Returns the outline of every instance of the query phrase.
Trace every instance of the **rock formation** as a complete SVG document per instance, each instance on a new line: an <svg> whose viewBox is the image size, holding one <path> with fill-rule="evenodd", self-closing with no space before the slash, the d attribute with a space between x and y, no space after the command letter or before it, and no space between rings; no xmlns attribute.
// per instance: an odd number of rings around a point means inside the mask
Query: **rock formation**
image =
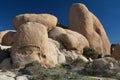
<svg viewBox="0 0 120 80"><path fill-rule="evenodd" d="M12 46L13 42L14 42L14 38L16 31L14 30L8 30L0 32L0 44L8 46Z"/></svg>
<svg viewBox="0 0 120 80"><path fill-rule="evenodd" d="M103 57L105 58L100 58L95 60L91 63L89 63L85 66L84 71L84 73L88 73L95 76L96 74L96 76L100 75L105 76L112 76L119 72L120 72L120 65L118 61L113 58L109 57Z"/></svg>
<svg viewBox="0 0 120 80"><path fill-rule="evenodd" d="M12 58L13 64L15 67L19 67L24 66L24 65L33 61L36 61L41 62L39 63L46 67L52 66L56 66L54 65L58 63L57 62L55 63L54 64L55 59L54 61L52 57L54 56L52 51L50 54L49 50L47 30L45 26L41 24L33 22L29 22L27 23L20 26L19 25L19 29L17 29L17 32L15 37L15 41L13 45L12 50L11 56Z"/></svg>
<svg viewBox="0 0 120 80"><path fill-rule="evenodd" d="M106 55L110 55L110 43L107 37L106 32L105 32L103 27L99 20L98 20L96 16L91 13L84 4L78 3L76 3L72 5L70 9L69 16L69 29L76 31L80 33L86 37L90 45L90 47L94 48L96 50L102 54L103 56Z"/></svg>
<svg viewBox="0 0 120 80"><path fill-rule="evenodd" d="M89 44L86 38L82 35L78 33L67 29L63 29L59 27L55 27L54 29L49 32L49 37L50 37L62 43L63 43L64 47L68 50L76 50L80 51L81 54L83 49L83 48L89 46Z"/></svg>
<svg viewBox="0 0 120 80"><path fill-rule="evenodd" d="M57 19L54 15L48 14L23 14L16 16L13 20L13 26L14 26L16 30L8 30L0 32L0 80L26 80L30 79L35 80L44 80L48 79L53 80L59 79L60 80L67 80L71 79L76 80L90 79L101 80L105 79L106 80L116 80L120 79L120 43L111 45L111 56L110 53L110 43L108 39L105 31L102 25L96 16L89 11L86 7L86 6L80 3L77 3L72 5L70 9L69 20L69 27L67 27L57 21ZM95 76L100 76L98 77L93 77ZM6 70L10 70L11 71L6 71ZM103 77L107 77L108 78L103 78ZM114 79L112 78L110 77L114 77ZM18 69L13 69L16 68Z"/></svg>
<svg viewBox="0 0 120 80"><path fill-rule="evenodd" d="M66 61L64 54L62 54L59 50L58 46L56 45L55 41L49 38L49 54L50 54L52 55L48 55L48 58L52 59L52 60L54 63L55 64L65 63ZM49 57L50 56L52 57Z"/></svg>
<svg viewBox="0 0 120 80"><path fill-rule="evenodd" d="M16 16L13 20L13 24L16 29L21 25L28 22L35 22L40 23L46 26L48 31L52 29L56 26L57 22L57 18L55 16L48 14L23 14Z"/></svg>
<svg viewBox="0 0 120 80"><path fill-rule="evenodd" d="M120 60L120 43L116 44L112 44L111 47L111 56L118 60Z"/></svg>
<svg viewBox="0 0 120 80"><path fill-rule="evenodd" d="M5 31L0 32L0 43L3 45L12 46L10 56L11 58L2 62L3 59L1 60L3 67L5 62L6 62L11 64L10 60L12 60L13 67L18 68L24 67L25 65L30 63L34 61L36 61L40 64L45 67L54 67L62 63L70 63L77 59L78 58L85 63L90 61L83 55L83 48L87 47L91 47L98 51L99 52L104 56L105 55L110 55L110 44L106 34L101 23L99 21L95 15L94 15L82 4L76 3L78 4L73 4L70 10L69 19L69 29L63 28L61 28L65 26L57 22L57 18L54 16L50 14L23 14L16 16L13 20L13 26L15 27L16 31L15 30L11 30ZM5 63L5 65L9 67L9 65L6 65ZM1 45L1 49L2 51L2 47ZM92 55L90 54L89 54L90 56Z"/></svg>

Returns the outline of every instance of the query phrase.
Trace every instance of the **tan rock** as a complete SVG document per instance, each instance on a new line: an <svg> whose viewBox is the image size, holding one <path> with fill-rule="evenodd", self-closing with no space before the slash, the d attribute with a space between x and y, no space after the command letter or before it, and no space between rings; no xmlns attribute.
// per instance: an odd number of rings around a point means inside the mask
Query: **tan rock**
<svg viewBox="0 0 120 80"><path fill-rule="evenodd" d="M82 55L79 55L79 59L84 62L86 63L90 61L84 56Z"/></svg>
<svg viewBox="0 0 120 80"><path fill-rule="evenodd" d="M110 43L107 37L106 32L105 32L103 27L99 20L98 20L96 16L91 13L84 4L78 3L74 4L73 4L70 9L69 18L69 29L76 31L80 33L86 37L90 45L90 47L94 48L96 50L101 53L102 53L103 57L105 55L110 55Z"/></svg>
<svg viewBox="0 0 120 80"><path fill-rule="evenodd" d="M61 46L61 44L59 42L50 38L48 39L50 43L54 44L59 50Z"/></svg>
<svg viewBox="0 0 120 80"><path fill-rule="evenodd" d="M55 16L48 14L23 14L16 16L13 20L13 24L16 29L21 25L27 22L35 22L40 23L46 26L47 28L47 30L51 30L52 29L56 26L57 22L57 18Z"/></svg>
<svg viewBox="0 0 120 80"><path fill-rule="evenodd" d="M65 34L66 34L66 33L65 29L59 27L55 27L53 30L49 31L49 34L48 34L50 38L54 39L55 40L60 41L60 35Z"/></svg>
<svg viewBox="0 0 120 80"><path fill-rule="evenodd" d="M78 51L72 50L60 49L62 50L60 50L63 55L64 53L65 59L66 57L66 62L69 63L70 63L77 59L80 54L81 53L76 52Z"/></svg>
<svg viewBox="0 0 120 80"><path fill-rule="evenodd" d="M54 67L55 65L54 61L50 58L52 57L50 53L49 54L49 49L47 30L45 26L41 24L33 22L28 22L28 23L21 25L17 30L17 31L12 49L11 57L12 57L13 66L16 68L24 67L24 65L32 62L33 61L37 61L42 65L46 67Z"/></svg>
<svg viewBox="0 0 120 80"><path fill-rule="evenodd" d="M111 47L111 56L115 58L116 60L120 60L120 43L116 44L112 44Z"/></svg>
<svg viewBox="0 0 120 80"><path fill-rule="evenodd" d="M74 50L70 50L62 49L61 51L62 55L63 53L66 59L66 62L69 63L71 63L75 60L79 58L82 62L86 62L85 63L89 61L88 59L79 53L79 51Z"/></svg>
<svg viewBox="0 0 120 80"><path fill-rule="evenodd" d="M59 45L56 45L55 41L49 38L49 54L52 54L50 55L51 57L48 56L48 58L49 58L53 59L51 60L54 61L55 64L65 63L66 61L65 56L59 51L58 46Z"/></svg>
<svg viewBox="0 0 120 80"><path fill-rule="evenodd" d="M86 38L82 35L78 33L67 29L63 29L59 27L57 27L55 28L49 32L49 37L50 37L61 42L61 44L62 42L66 49L67 48L69 50L77 50L81 52L82 53L83 48L87 46L89 46L89 44Z"/></svg>
<svg viewBox="0 0 120 80"><path fill-rule="evenodd" d="M89 44L86 38L82 35L74 31L68 30L66 28L66 34L62 34L60 37L61 43L62 41L68 50L69 50L73 49L71 50L77 50L81 52L82 53L83 52L83 48L86 47L90 46L89 45Z"/></svg>
<svg viewBox="0 0 120 80"><path fill-rule="evenodd" d="M14 42L14 38L16 31L14 30L8 30L0 32L0 42L2 45L11 46L12 46L13 42Z"/></svg>

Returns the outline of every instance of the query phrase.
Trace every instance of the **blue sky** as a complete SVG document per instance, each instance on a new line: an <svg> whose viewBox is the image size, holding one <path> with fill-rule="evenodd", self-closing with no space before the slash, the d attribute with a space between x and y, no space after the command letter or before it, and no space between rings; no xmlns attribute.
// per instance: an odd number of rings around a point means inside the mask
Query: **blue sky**
<svg viewBox="0 0 120 80"><path fill-rule="evenodd" d="M6 30L9 29L14 29L12 25L12 19L17 15L27 13L49 13L54 15L58 18L59 22L67 26L68 24L68 15L71 4L76 3L84 3L92 13L96 15L99 19L103 25L106 32L108 36L111 43L116 43L120 42L120 0L0 0L0 31Z"/></svg>

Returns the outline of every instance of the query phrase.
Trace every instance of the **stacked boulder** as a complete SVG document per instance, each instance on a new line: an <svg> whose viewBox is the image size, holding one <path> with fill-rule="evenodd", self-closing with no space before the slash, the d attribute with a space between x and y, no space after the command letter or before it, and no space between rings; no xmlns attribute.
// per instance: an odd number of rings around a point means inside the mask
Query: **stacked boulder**
<svg viewBox="0 0 120 80"><path fill-rule="evenodd" d="M54 29L49 32L49 37L62 43L63 43L64 47L68 50L76 50L80 51L81 54L82 52L84 47L88 47L89 45L89 44L86 38L82 35L76 32L66 29L61 28L59 27L55 27Z"/></svg>
<svg viewBox="0 0 120 80"><path fill-rule="evenodd" d="M24 15L20 15L16 16L13 20L13 23L16 28L17 31L14 43L12 48L11 57L12 57L13 65L17 67L24 67L24 65L29 63L33 61L37 61L42 65L46 67L53 67L57 64L66 62L65 61L65 57L57 50L55 45L51 42L48 41L48 31L55 27L55 26L57 23L57 18L51 15L47 14L22 14ZM60 61L56 58L60 58L59 57L63 59Z"/></svg>
<svg viewBox="0 0 120 80"><path fill-rule="evenodd" d="M57 22L57 18L55 16L48 14L23 14L16 16L13 20L13 25L17 30L19 27L19 26L28 22L36 22L42 24L46 27L48 31L52 29L56 26Z"/></svg>
<svg viewBox="0 0 120 80"><path fill-rule="evenodd" d="M12 46L11 52L10 55L12 60L13 66L13 67L18 68L24 67L25 65L34 61L38 61L42 66L47 67L54 67L58 64L64 63L68 62L68 63L74 60L79 57L85 62L89 61L82 55L83 51L83 48L87 47L91 47L98 51L99 52L104 56L106 55L110 55L110 43L103 28L103 27L97 18L82 4L73 4L71 7L69 17L69 29L65 29L61 27L63 26L57 26L57 24L58 22L56 17L50 14L23 14L16 16L13 20L13 26L15 27L16 31L4 31L0 33L0 42L2 45L11 46Z"/></svg>

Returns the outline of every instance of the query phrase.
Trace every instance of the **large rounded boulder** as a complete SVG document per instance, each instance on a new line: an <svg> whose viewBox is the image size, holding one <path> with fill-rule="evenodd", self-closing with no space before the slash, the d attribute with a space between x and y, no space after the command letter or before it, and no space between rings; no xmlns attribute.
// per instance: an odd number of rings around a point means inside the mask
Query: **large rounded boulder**
<svg viewBox="0 0 120 80"><path fill-rule="evenodd" d="M86 38L82 35L76 32L66 29L61 28L59 27L55 27L54 29L49 32L49 37L51 37L51 38L56 40L62 43L67 50L77 50L81 52L82 53L84 47L88 47L89 45L89 44Z"/></svg>
<svg viewBox="0 0 120 80"><path fill-rule="evenodd" d="M47 28L47 30L51 30L52 29L56 26L57 22L57 18L54 16L50 14L23 14L16 16L13 20L13 25L16 29L20 27L20 25L21 25L28 22L35 22L45 25Z"/></svg>
<svg viewBox="0 0 120 80"><path fill-rule="evenodd" d="M13 44L16 31L14 30L8 30L0 32L0 44L7 46L12 46L12 44Z"/></svg>
<svg viewBox="0 0 120 80"><path fill-rule="evenodd" d="M72 5L70 9L69 16L69 29L73 30L78 32L86 37L90 45L90 47L94 48L96 50L102 54L103 56L106 55L110 55L110 43L105 31L102 25L96 16L90 12L84 4L78 3L76 3Z"/></svg>
<svg viewBox="0 0 120 80"><path fill-rule="evenodd" d="M49 52L50 48L49 50L49 45L48 38L47 29L44 25L34 22L28 22L28 23L21 25L17 30L17 34L16 32L14 43L12 47L11 58L12 58L13 66L13 67L18 68L26 66L24 65L30 63L34 61L37 61L42 65L46 67L56 67L54 66L58 63L56 62L55 62L52 56L53 56L52 52Z"/></svg>

